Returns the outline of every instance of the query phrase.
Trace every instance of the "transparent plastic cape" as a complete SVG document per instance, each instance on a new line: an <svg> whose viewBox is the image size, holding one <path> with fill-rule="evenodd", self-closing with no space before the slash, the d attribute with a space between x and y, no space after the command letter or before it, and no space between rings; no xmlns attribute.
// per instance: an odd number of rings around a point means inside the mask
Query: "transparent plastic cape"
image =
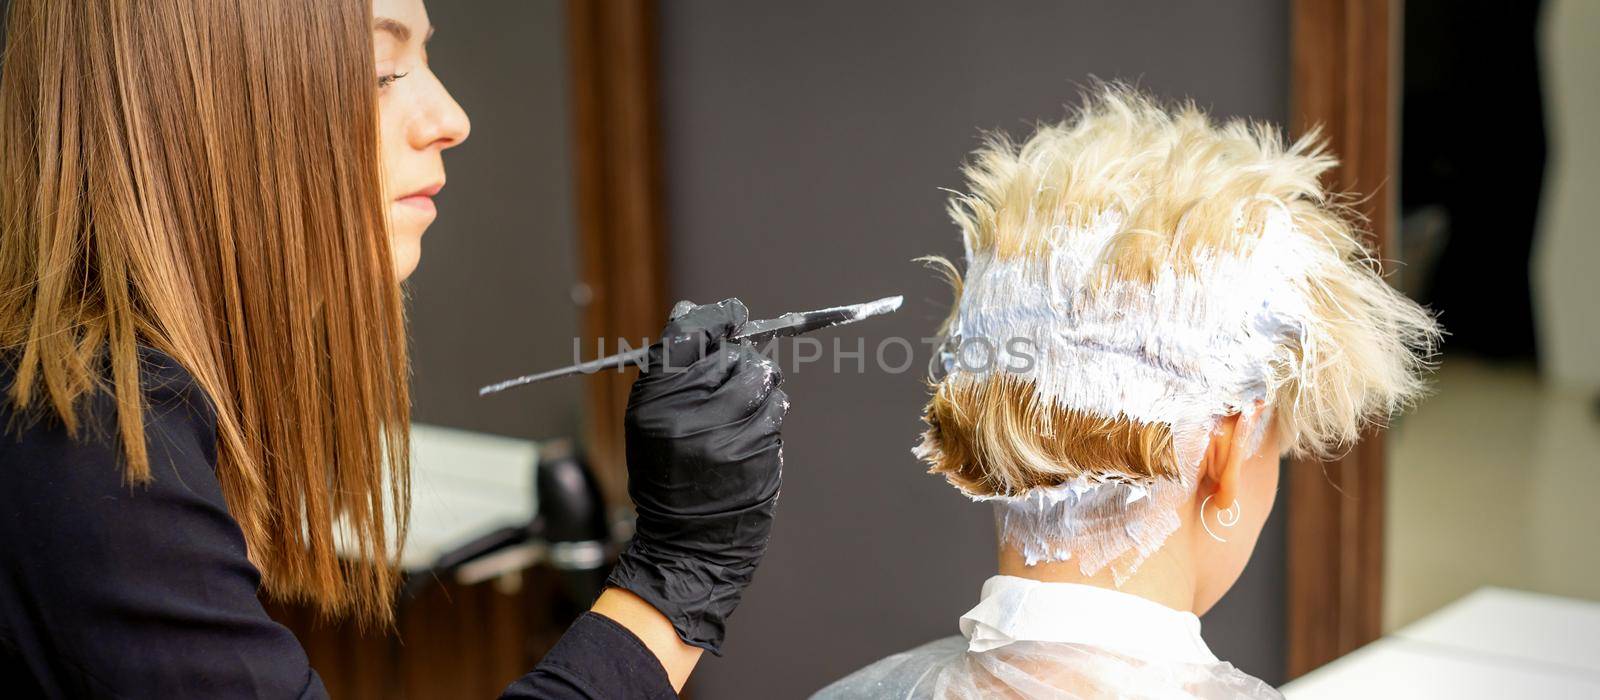
<svg viewBox="0 0 1600 700"><path fill-rule="evenodd" d="M848 700L862 698L886 698L912 700L1002 699L1155 698L1283 698L1276 689L1227 663L1147 662L1093 646L1052 642L1016 642L985 652L969 652L967 638L953 635L883 659L817 692L811 700Z"/></svg>

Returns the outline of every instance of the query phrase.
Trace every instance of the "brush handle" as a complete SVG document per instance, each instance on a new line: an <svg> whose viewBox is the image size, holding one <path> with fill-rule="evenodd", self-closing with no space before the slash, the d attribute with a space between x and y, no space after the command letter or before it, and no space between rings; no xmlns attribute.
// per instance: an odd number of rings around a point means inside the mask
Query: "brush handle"
<svg viewBox="0 0 1600 700"><path fill-rule="evenodd" d="M577 374L589 374L608 369L620 369L630 364L642 366L648 357L649 346L554 370L514 378L481 388L478 393L481 396L532 383Z"/></svg>
<svg viewBox="0 0 1600 700"><path fill-rule="evenodd" d="M726 339L741 343L760 344L779 337L793 337L821 329L851 323L869 317L891 312L899 308L902 298L894 296L867 303L805 312L790 312L775 318L749 321ZM550 371L518 377L483 387L478 391L481 396L532 383L577 374L588 374L609 369L621 369L632 363L643 369L651 347L660 346L658 344ZM680 301L672 309L671 318L675 320L696 307L692 302Z"/></svg>

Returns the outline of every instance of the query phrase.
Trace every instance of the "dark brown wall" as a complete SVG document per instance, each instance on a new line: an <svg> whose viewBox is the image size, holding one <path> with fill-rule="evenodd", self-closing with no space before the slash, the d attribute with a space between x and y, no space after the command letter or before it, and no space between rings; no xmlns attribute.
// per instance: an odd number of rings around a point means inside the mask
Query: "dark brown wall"
<svg viewBox="0 0 1600 700"><path fill-rule="evenodd" d="M568 80L563 4L554 0L475 0L471 2L430 2L428 10L438 32L430 45L430 64L472 119L473 133L465 144L444 154L449 183L439 198L440 217L424 237L421 265L409 282L411 335L413 347L415 420L520 437L545 438L576 434L580 421L582 383L552 382L480 399L475 389L494 380L570 363L579 322L571 291L577 279Z"/></svg>
<svg viewBox="0 0 1600 700"><path fill-rule="evenodd" d="M962 187L956 168L986 128L1022 134L1035 119L1059 119L1087 77L1127 78L1166 96L1192 96L1218 113L1284 121L1288 104L1288 13L1282 1L1189 4L1164 2L832 2L793 3L663 2L660 44L672 295L702 301L740 295L758 316L904 293L907 306L895 316L822 337L865 338L869 354L887 335L930 336L951 299L946 288L911 259L931 253L959 255L957 233L944 214L945 188ZM785 428L786 480L771 552L733 622L725 659L706 659L695 676L698 698L750 697L754 688L772 689L773 697L798 697L885 655L952 633L994 566L990 511L965 501L912 458L924 395L920 371L833 374L827 362L789 373L791 409ZM1280 679L1283 665L1281 518L1273 518L1244 581L1206 621L1206 633L1219 655L1268 680ZM929 353L919 346L916 367L924 367Z"/></svg>

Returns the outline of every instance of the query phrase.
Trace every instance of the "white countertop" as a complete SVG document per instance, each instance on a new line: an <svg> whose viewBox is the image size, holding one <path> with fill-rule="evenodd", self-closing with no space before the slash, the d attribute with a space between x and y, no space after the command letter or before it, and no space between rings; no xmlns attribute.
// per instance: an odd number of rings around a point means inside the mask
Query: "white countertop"
<svg viewBox="0 0 1600 700"><path fill-rule="evenodd" d="M538 445L532 441L424 424L411 425L411 507L409 527L400 566L409 571L427 570L441 555L499 528L529 524L537 510L535 470L538 462ZM340 546L347 555L353 553L348 532L341 531ZM394 507L385 490L386 506Z"/></svg>
<svg viewBox="0 0 1600 700"><path fill-rule="evenodd" d="M1292 700L1319 700L1323 698L1600 698L1600 603L1497 588L1487 586L1394 633L1365 646L1282 687L1284 694Z"/></svg>

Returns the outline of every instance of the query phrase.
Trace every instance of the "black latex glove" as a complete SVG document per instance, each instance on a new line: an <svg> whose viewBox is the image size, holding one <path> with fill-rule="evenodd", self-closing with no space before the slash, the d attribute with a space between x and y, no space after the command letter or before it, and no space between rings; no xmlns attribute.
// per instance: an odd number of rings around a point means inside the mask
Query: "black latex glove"
<svg viewBox="0 0 1600 700"><path fill-rule="evenodd" d="M662 334L663 342L651 351L648 366L632 388L625 421L629 492L638 513L636 532L606 583L638 594L670 619L682 641L719 655L726 624L766 550L781 482L782 450L780 426L788 405L777 366L751 347L726 339L748 320L748 310L735 298L717 304L693 307L671 321Z"/></svg>

